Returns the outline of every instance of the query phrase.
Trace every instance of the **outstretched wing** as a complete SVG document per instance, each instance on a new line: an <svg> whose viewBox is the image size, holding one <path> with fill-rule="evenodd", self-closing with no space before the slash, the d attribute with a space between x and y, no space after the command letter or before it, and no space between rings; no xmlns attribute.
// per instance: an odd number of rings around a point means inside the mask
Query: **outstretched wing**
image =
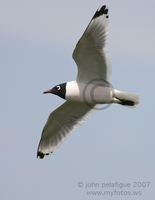
<svg viewBox="0 0 155 200"><path fill-rule="evenodd" d="M94 105L94 107L90 107L84 103L83 103L67 101L51 113L43 129L41 139L38 147L37 156L38 158L42 158L46 155L48 155L57 149L67 138L74 130L84 122L84 120L90 116L98 105Z"/></svg>
<svg viewBox="0 0 155 200"><path fill-rule="evenodd" d="M107 45L108 37L109 23L108 14L108 10L106 6L101 6L96 12L89 24L83 35L77 44L72 56L76 63L78 68L77 82L81 82L86 83L95 79L103 79L108 81L110 76L111 68L109 58L106 47Z"/></svg>

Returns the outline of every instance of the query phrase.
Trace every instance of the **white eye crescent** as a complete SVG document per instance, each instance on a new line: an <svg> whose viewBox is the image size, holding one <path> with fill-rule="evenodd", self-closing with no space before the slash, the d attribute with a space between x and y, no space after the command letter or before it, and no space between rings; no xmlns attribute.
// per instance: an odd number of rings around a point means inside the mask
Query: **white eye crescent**
<svg viewBox="0 0 155 200"><path fill-rule="evenodd" d="M58 84L57 89L58 90L62 89L61 88Z"/></svg>

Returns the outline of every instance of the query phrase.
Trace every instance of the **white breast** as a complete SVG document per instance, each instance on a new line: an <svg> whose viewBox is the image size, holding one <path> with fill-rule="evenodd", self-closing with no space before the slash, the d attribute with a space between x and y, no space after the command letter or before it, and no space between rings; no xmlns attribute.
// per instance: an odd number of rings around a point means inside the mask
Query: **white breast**
<svg viewBox="0 0 155 200"><path fill-rule="evenodd" d="M110 103L112 99L113 93L113 89L110 87L104 86L102 82L102 84L84 84L78 83L75 81L70 81L72 82L67 82L66 89L66 100L75 101L85 102L93 104L99 104Z"/></svg>

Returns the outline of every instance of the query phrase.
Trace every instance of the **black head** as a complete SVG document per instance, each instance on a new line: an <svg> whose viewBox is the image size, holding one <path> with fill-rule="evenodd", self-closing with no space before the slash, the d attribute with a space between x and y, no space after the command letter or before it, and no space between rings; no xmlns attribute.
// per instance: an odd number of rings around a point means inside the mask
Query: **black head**
<svg viewBox="0 0 155 200"><path fill-rule="evenodd" d="M43 93L43 94L50 93L57 95L64 99L65 99L66 93L66 83L62 83L64 84L60 84L54 87L50 90L48 90L44 92Z"/></svg>

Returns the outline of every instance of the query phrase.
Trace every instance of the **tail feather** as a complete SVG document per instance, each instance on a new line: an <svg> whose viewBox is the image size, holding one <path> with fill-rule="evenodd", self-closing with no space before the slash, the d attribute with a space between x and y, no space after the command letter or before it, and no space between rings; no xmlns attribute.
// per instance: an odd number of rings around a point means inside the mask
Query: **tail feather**
<svg viewBox="0 0 155 200"><path fill-rule="evenodd" d="M140 98L139 94L131 93L123 92L116 90L115 91L115 98L119 100L119 104L120 104L127 107L131 108L135 108L140 102Z"/></svg>

